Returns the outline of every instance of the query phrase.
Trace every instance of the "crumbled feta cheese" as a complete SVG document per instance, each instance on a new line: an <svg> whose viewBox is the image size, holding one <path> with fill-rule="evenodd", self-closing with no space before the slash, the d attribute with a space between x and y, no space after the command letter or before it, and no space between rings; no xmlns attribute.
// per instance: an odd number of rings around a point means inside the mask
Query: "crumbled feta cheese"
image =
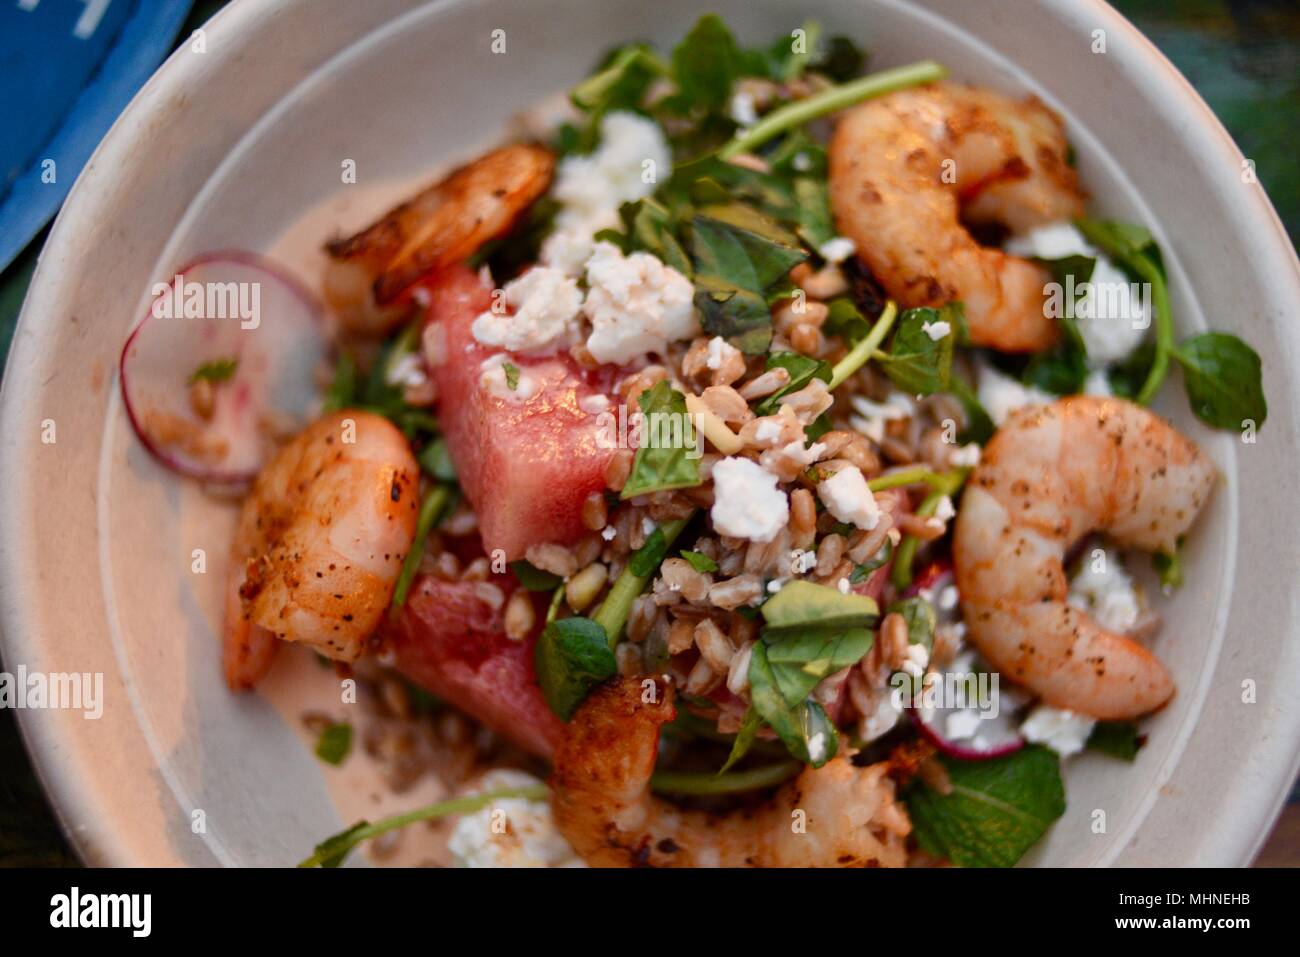
<svg viewBox="0 0 1300 957"><path fill-rule="evenodd" d="M935 513L933 517L943 524L955 517L956 511L950 496L944 495L937 503Z"/></svg>
<svg viewBox="0 0 1300 957"><path fill-rule="evenodd" d="M894 392L883 403L874 401L863 396L855 396L851 398L851 404L856 414L849 417L852 427L878 444L884 439L886 422L913 417L916 410L915 404L911 398L903 393Z"/></svg>
<svg viewBox="0 0 1300 957"><path fill-rule="evenodd" d="M762 443L772 442L780 437L784 428L783 422L779 416L767 416L757 420L754 435L756 441Z"/></svg>
<svg viewBox="0 0 1300 957"><path fill-rule="evenodd" d="M881 737L895 727L903 715L902 701L896 693L881 693L871 714L863 716L859 725L859 736L864 744Z"/></svg>
<svg viewBox="0 0 1300 957"><path fill-rule="evenodd" d="M610 400L605 395L599 394L592 394L581 398L578 403L579 408L584 412L593 415L597 415L607 410L610 405Z"/></svg>
<svg viewBox="0 0 1300 957"><path fill-rule="evenodd" d="M1134 581L1125 569L1117 554L1105 549L1097 549L1085 556L1080 570L1071 581L1067 602L1086 612L1103 628L1111 632L1125 633L1131 630L1137 622L1142 610L1141 602Z"/></svg>
<svg viewBox="0 0 1300 957"><path fill-rule="evenodd" d="M837 587L841 594L847 595L851 589L851 584L848 578L842 576L837 583Z"/></svg>
<svg viewBox="0 0 1300 957"><path fill-rule="evenodd" d="M1038 227L1009 240L1003 248L1012 255L1050 259L1079 255L1094 258L1096 262L1087 293L1072 305L1074 317L1091 363L1102 365L1123 360L1140 344L1150 325L1150 303L1134 296L1134 287L1129 277L1086 239L1072 223L1065 221Z"/></svg>
<svg viewBox="0 0 1300 957"><path fill-rule="evenodd" d="M959 602L959 592L955 585L947 585L941 589L937 597L936 604L939 610L950 611L956 608Z"/></svg>
<svg viewBox="0 0 1300 957"><path fill-rule="evenodd" d="M836 236L819 246L817 252L823 259L832 264L840 264L856 253L856 246L853 240L842 236Z"/></svg>
<svg viewBox="0 0 1300 957"><path fill-rule="evenodd" d="M759 117L754 96L749 91L737 91L731 98L729 106L729 113L732 120L742 127L751 126L758 122Z"/></svg>
<svg viewBox="0 0 1300 957"><path fill-rule="evenodd" d="M856 466L847 466L817 484L818 496L831 514L840 521L850 523L862 529L872 529L878 524L880 516L879 508L865 478Z"/></svg>
<svg viewBox="0 0 1300 957"><path fill-rule="evenodd" d="M807 172L811 170L813 165L812 157L806 152L801 151L795 154L791 161L794 169L799 172Z"/></svg>
<svg viewBox="0 0 1300 957"><path fill-rule="evenodd" d="M1095 724L1094 719L1073 712L1040 704L1032 710L1020 726L1021 734L1030 742L1043 744L1053 749L1062 757L1067 757L1082 751Z"/></svg>
<svg viewBox="0 0 1300 957"><path fill-rule="evenodd" d="M790 554L790 567L793 575L803 575L816 566L817 560L815 551L798 549L793 549Z"/></svg>
<svg viewBox="0 0 1300 957"><path fill-rule="evenodd" d="M1083 392L1087 395L1107 397L1113 394L1108 377L1105 371L1100 369L1090 371L1085 381Z"/></svg>
<svg viewBox="0 0 1300 957"><path fill-rule="evenodd" d="M950 466L972 468L979 464L982 454L982 448L977 443L970 443L950 452L949 457Z"/></svg>
<svg viewBox="0 0 1300 957"><path fill-rule="evenodd" d="M664 353L670 342L693 338L701 331L693 303L694 287L690 280L649 253L636 252L626 256L611 243L600 242L585 268L589 290L583 310L591 321L593 330L587 342L587 349L598 362L625 364L648 353Z"/></svg>
<svg viewBox="0 0 1300 957"><path fill-rule="evenodd" d="M387 372L385 379L389 385L412 388L418 388L426 384L428 380L421 357L415 353L406 353L399 358Z"/></svg>
<svg viewBox="0 0 1300 957"><path fill-rule="evenodd" d="M822 763L826 757L826 750L827 746L826 737L824 732L816 732L808 738L808 753L810 761L814 764Z"/></svg>
<svg viewBox="0 0 1300 957"><path fill-rule="evenodd" d="M771 579L767 584L766 589L769 594L775 594L779 592L781 588L785 585L787 580L782 578Z"/></svg>
<svg viewBox="0 0 1300 957"><path fill-rule="evenodd" d="M642 517L641 528L644 535L649 536L656 530L657 526L653 519L647 516Z"/></svg>
<svg viewBox="0 0 1300 957"><path fill-rule="evenodd" d="M484 360L480 366L480 379L481 387L494 396L508 400L522 402L536 394L539 388L538 380L525 369L510 362L510 356L504 353L498 353ZM511 375L515 378L511 388ZM513 372L507 367L514 366Z"/></svg>
<svg viewBox="0 0 1300 957"><path fill-rule="evenodd" d="M557 228L543 242L539 252L539 261L542 265L554 268L571 277L580 277L594 250L595 243L594 234L603 229L616 228L621 224L616 211L611 210L603 214L595 214L586 220Z"/></svg>
<svg viewBox="0 0 1300 957"><path fill-rule="evenodd" d="M741 351L718 335L708 341L706 353L706 365L708 369L716 371L734 359L741 356Z"/></svg>
<svg viewBox="0 0 1300 957"><path fill-rule="evenodd" d="M585 867L556 827L549 802L511 798L500 800L480 810L461 815L457 820L448 841L448 847L458 865L466 867ZM500 769L487 772L467 794L478 794L500 789L525 787L542 783L536 777L517 770Z"/></svg>
<svg viewBox="0 0 1300 957"><path fill-rule="evenodd" d="M653 193L661 176L666 177L672 170L672 157L666 137L657 122L627 111L615 111L606 114L601 120L599 145L591 154L567 156L559 165L552 194L562 205L556 224L562 228L579 222L586 223L617 210L622 203L639 200Z"/></svg>
<svg viewBox="0 0 1300 957"><path fill-rule="evenodd" d="M761 542L770 542L789 520L789 504L786 495L781 491L776 477L751 460L737 457L727 457L715 463L712 470L715 498L710 514L715 529L719 534Z"/></svg>
<svg viewBox="0 0 1300 957"><path fill-rule="evenodd" d="M606 525L601 531L601 536L604 541L612 541L617 535L617 530L615 526L611 525Z"/></svg>
<svg viewBox="0 0 1300 957"><path fill-rule="evenodd" d="M948 336L951 332L951 323L941 320L932 323L927 321L922 323L922 331L933 341L938 341Z"/></svg>
<svg viewBox="0 0 1300 957"><path fill-rule="evenodd" d="M908 645L906 658L901 664L901 670L913 678L918 679L924 675L929 662L929 651L924 645L912 643Z"/></svg>
<svg viewBox="0 0 1300 957"><path fill-rule="evenodd" d="M978 398L980 403L996 425L1002 425L1014 410L1029 405L1048 404L1057 397L1035 387L1026 387L1016 380L1003 374L989 364L981 363L979 369Z"/></svg>
<svg viewBox="0 0 1300 957"><path fill-rule="evenodd" d="M533 352L552 346L568 332L582 305L582 293L575 280L557 269L541 266L533 268L506 284L502 291L505 303L514 309L513 314L500 313L490 310L479 315L471 326L474 338L485 345L502 347L512 352Z"/></svg>

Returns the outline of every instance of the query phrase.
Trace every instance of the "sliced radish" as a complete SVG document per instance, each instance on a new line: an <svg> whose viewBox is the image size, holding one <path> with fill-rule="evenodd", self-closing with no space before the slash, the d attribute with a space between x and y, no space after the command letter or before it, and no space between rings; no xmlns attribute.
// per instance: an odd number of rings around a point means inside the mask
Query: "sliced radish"
<svg viewBox="0 0 1300 957"><path fill-rule="evenodd" d="M981 701L972 674L987 671L972 650L958 655L944 671L927 675L927 686L908 707L909 713L922 735L943 753L964 760L987 760L1019 750L1026 742L1020 733L1017 713L1025 702L1013 691L988 684L986 698ZM965 690L965 699L956 693L960 683Z"/></svg>
<svg viewBox="0 0 1300 957"><path fill-rule="evenodd" d="M120 383L128 417L141 442L165 466L184 475L218 483L250 480L259 471L269 447L265 437L272 422L276 430L303 424L320 402L315 373L326 352L321 309L312 295L280 267L259 256L239 251L210 254L179 270L126 341L120 360ZM213 384L205 400L196 403L191 395L191 377L200 369L233 362L233 374Z"/></svg>

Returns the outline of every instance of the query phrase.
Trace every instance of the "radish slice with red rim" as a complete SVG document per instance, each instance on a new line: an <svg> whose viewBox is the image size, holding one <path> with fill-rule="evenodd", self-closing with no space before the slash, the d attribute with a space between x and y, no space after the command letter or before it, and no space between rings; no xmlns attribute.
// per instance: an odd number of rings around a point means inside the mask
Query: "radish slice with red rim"
<svg viewBox="0 0 1300 957"><path fill-rule="evenodd" d="M909 706L909 713L922 735L944 754L964 760L987 760L1017 751L1027 743L1020 732L1018 713L1025 703L1017 692L1002 687L973 651L968 650L958 655L944 670L926 675L926 685Z"/></svg>
<svg viewBox="0 0 1300 957"><path fill-rule="evenodd" d="M220 251L206 256L177 271L170 283L159 283L149 311L129 336L120 357L120 385L130 423L146 449L167 468L188 476L213 482L241 482L255 477L269 452L268 431L301 426L317 410L320 399L315 373L326 352L321 310L314 297L282 268L255 254ZM207 380L208 385L193 387L196 376Z"/></svg>

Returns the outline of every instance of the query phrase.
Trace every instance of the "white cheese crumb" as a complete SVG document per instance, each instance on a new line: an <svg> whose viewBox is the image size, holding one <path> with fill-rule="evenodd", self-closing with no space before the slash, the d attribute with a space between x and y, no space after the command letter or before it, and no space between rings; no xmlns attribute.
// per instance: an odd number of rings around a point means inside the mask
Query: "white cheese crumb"
<svg viewBox="0 0 1300 957"><path fill-rule="evenodd" d="M490 310L479 315L471 326L474 338L485 345L502 347L511 352L534 352L554 345L568 332L582 305L582 293L575 280L557 269L542 266L533 268L506 284L502 291L505 303L514 309L513 314L500 313Z"/></svg>
<svg viewBox="0 0 1300 957"><path fill-rule="evenodd" d="M1045 705L1039 705L1032 710L1020 726L1021 734L1030 742L1044 744L1054 750L1063 758L1082 751L1095 724L1095 720L1068 710L1058 709Z"/></svg>
<svg viewBox="0 0 1300 957"><path fill-rule="evenodd" d="M740 350L735 347L719 336L714 336L708 343L706 353L706 366L711 370L717 370L735 358L741 356Z"/></svg>
<svg viewBox="0 0 1300 957"><path fill-rule="evenodd" d="M776 578L767 583L766 589L769 594L777 594L785 584L787 580L782 578Z"/></svg>
<svg viewBox="0 0 1300 957"><path fill-rule="evenodd" d="M981 718L979 711L973 708L963 708L950 712L945 719L944 735L946 739L954 742L970 739L979 731Z"/></svg>
<svg viewBox="0 0 1300 957"><path fill-rule="evenodd" d="M950 452L949 457L949 463L954 467L961 467L972 468L978 465L981 460L982 450L978 444L970 443Z"/></svg>
<svg viewBox="0 0 1300 957"><path fill-rule="evenodd" d="M819 255L828 262L832 264L840 264L856 253L856 246L853 240L842 236L836 236L819 246L817 250Z"/></svg>
<svg viewBox="0 0 1300 957"><path fill-rule="evenodd" d="M821 763L826 757L826 750L827 744L824 732L816 732L808 738L808 753L811 762L815 764Z"/></svg>
<svg viewBox="0 0 1300 957"><path fill-rule="evenodd" d="M881 693L872 714L862 717L859 726L859 736L865 744L882 736L895 727L903 715L902 701L897 700L899 696L893 693Z"/></svg>
<svg viewBox="0 0 1300 957"><path fill-rule="evenodd" d="M850 401L856 414L849 417L852 427L878 444L883 440L886 422L913 417L916 411L915 403L906 394L897 392L891 394L883 403L874 401L863 396L853 396Z"/></svg>
<svg viewBox="0 0 1300 957"><path fill-rule="evenodd" d="M625 364L648 353L664 354L670 342L694 338L701 331L693 303L694 287L690 280L649 253L636 252L626 256L613 244L600 241L587 265L586 272L589 290L583 310L592 323L593 330L587 342L588 351L601 363Z"/></svg>
<svg viewBox="0 0 1300 957"><path fill-rule="evenodd" d="M601 531L601 536L604 541L612 541L617 535L617 530L615 526L611 525L606 525Z"/></svg>
<svg viewBox="0 0 1300 957"><path fill-rule="evenodd" d="M1001 426L1013 411L1024 406L1046 404L1054 401L1056 397L1035 387L1026 387L1014 379L1003 374L987 363L982 363L979 368L978 400L996 425Z"/></svg>
<svg viewBox="0 0 1300 957"><path fill-rule="evenodd" d="M712 470L715 498L710 514L715 530L724 535L760 542L770 542L787 523L789 518L789 504L786 495L780 490L778 478L751 460L737 457L727 457L715 463Z"/></svg>
<svg viewBox="0 0 1300 957"><path fill-rule="evenodd" d="M950 496L944 494L937 504L935 513L933 517L943 524L955 517L956 511Z"/></svg>
<svg viewBox="0 0 1300 957"><path fill-rule="evenodd" d="M922 331L933 341L937 341L943 339L951 333L951 323L941 320L932 323L927 321L922 323Z"/></svg>
<svg viewBox="0 0 1300 957"><path fill-rule="evenodd" d="M856 466L846 466L817 485L818 496L831 514L840 521L850 523L861 529L872 529L878 524L880 515L879 508L865 478Z"/></svg>
<svg viewBox="0 0 1300 957"><path fill-rule="evenodd" d="M385 379L389 385L412 388L419 388L426 384L428 380L421 357L415 353L406 353L388 370Z"/></svg>
<svg viewBox="0 0 1300 957"><path fill-rule="evenodd" d="M848 578L842 576L837 583L837 587L841 594L847 595L851 589L851 584Z"/></svg>
<svg viewBox="0 0 1300 957"><path fill-rule="evenodd" d="M797 575L803 575L816 566L817 562L816 552L812 551L807 551L800 549L793 549L790 554L791 561L790 564L792 574Z"/></svg>
<svg viewBox="0 0 1300 957"><path fill-rule="evenodd" d="M610 402L608 398L601 394L592 394L581 398L578 403L580 409L585 412L592 415L596 415L607 410L610 406Z"/></svg>
<svg viewBox="0 0 1300 957"><path fill-rule="evenodd" d="M647 536L653 534L657 527L656 523L650 518L647 516L642 518L641 526L643 534Z"/></svg>
<svg viewBox="0 0 1300 957"><path fill-rule="evenodd" d="M742 127L749 127L758 122L759 118L754 97L752 93L743 90L737 92L730 98L729 113L732 120Z"/></svg>
<svg viewBox="0 0 1300 957"><path fill-rule="evenodd" d="M1125 569L1117 554L1105 549L1095 549L1085 555L1080 571L1072 579L1067 599L1068 603L1086 612L1105 630L1125 634L1134 627L1142 611L1141 603L1132 578Z"/></svg>
<svg viewBox="0 0 1300 957"><path fill-rule="evenodd" d="M959 602L959 592L955 585L948 585L941 589L936 603L940 610L950 611L956 608Z"/></svg>
<svg viewBox="0 0 1300 957"><path fill-rule="evenodd" d="M617 111L606 114L601 120L599 147L588 155L569 155L560 163L552 193L563 207L557 217L557 226L562 227L606 217L623 203L638 200L653 193L661 177L666 177L672 170L671 153L665 136L656 122L632 112Z"/></svg>
<svg viewBox="0 0 1300 957"><path fill-rule="evenodd" d="M511 798L498 801L477 811L460 815L447 842L457 865L467 867L585 867L556 827L549 802ZM486 772L467 794L477 794L500 789L525 787L542 783L536 777L517 770L500 769Z"/></svg>

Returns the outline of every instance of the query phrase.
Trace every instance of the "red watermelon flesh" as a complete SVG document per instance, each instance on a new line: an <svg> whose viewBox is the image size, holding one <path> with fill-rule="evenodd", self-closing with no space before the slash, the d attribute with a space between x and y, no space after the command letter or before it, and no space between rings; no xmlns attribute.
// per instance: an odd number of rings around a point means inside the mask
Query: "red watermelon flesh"
<svg viewBox="0 0 1300 957"><path fill-rule="evenodd" d="M414 581L400 616L384 629L398 670L414 683L485 724L490 729L532 753L549 758L564 729L562 723L546 704L537 681L534 663L535 635L523 641L513 641L504 634L501 609L486 599L474 581L447 582L425 574ZM508 594L515 584L511 578L497 576L492 582Z"/></svg>
<svg viewBox="0 0 1300 957"><path fill-rule="evenodd" d="M440 421L463 491L476 511L485 552L502 549L507 560L521 559L530 546L548 543L571 544L586 532L581 516L583 500L591 493L605 489L604 472L614 450L601 440L600 401L591 397L611 395L612 368L587 373L565 351L545 358L508 355L526 386L517 396L484 385L482 362L503 351L480 343L471 335L473 319L491 307L491 292L465 266L442 273L430 286L429 322L441 324L442 334L431 337L440 344L429 361L438 387Z"/></svg>

